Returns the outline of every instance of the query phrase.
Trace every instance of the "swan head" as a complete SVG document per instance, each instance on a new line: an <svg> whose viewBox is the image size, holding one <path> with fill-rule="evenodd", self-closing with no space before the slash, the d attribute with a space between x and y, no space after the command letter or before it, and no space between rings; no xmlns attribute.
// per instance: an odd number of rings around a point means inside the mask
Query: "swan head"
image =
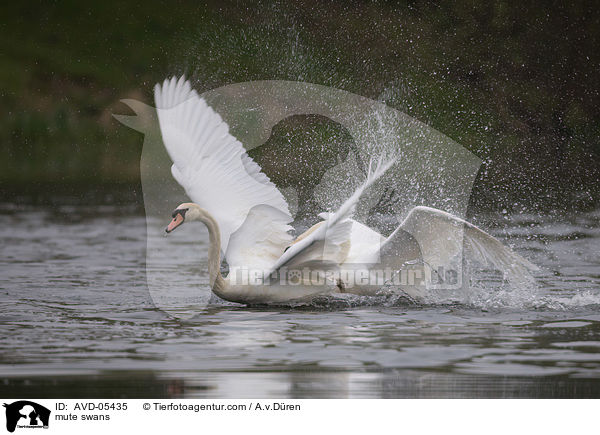
<svg viewBox="0 0 600 435"><path fill-rule="evenodd" d="M182 203L173 211L172 215L172 219L165 229L165 233L170 233L178 227L182 225L183 223L192 221L201 220L204 211L195 203Z"/></svg>

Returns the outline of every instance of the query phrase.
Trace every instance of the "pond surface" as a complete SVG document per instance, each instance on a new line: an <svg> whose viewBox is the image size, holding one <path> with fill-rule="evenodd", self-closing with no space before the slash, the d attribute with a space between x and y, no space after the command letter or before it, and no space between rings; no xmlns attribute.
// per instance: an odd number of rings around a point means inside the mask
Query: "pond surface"
<svg viewBox="0 0 600 435"><path fill-rule="evenodd" d="M472 289L463 303L441 301L425 306L378 303L368 300L302 309L276 308L251 308L214 301L197 307L197 315L189 320L175 318L156 308L146 284L146 220L139 207L67 205L37 206L3 202L0 206L1 263L0 286L0 397L196 397L200 398L267 397L285 398L352 397L600 397L600 211L558 216L484 216L475 221L541 267L538 290L506 290ZM188 286L196 285L183 272L179 279Z"/></svg>

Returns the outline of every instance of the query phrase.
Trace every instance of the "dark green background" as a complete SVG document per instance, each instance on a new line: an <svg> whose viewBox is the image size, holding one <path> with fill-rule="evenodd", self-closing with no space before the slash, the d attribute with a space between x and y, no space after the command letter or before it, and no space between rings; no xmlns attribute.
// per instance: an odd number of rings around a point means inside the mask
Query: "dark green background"
<svg viewBox="0 0 600 435"><path fill-rule="evenodd" d="M143 137L112 119L111 113L130 113L118 100L131 97L150 103L153 84L173 74L187 73L201 92L230 83L260 79L281 79L306 81L335 87L383 101L435 127L478 155L485 162L476 184L472 205L495 209L551 209L592 207L599 201L600 143L599 51L600 17L595 2L529 2L460 0L455 2L316 2L179 2L167 4L152 0L135 4L110 0L87 5L80 2L5 2L0 8L0 141L2 148L0 179L6 192L41 192L50 189L93 193L119 184L123 190L139 191L139 159ZM315 131L315 135L297 133L298 141L322 141L324 136L345 134L308 118L284 121L275 134L294 136L294 131Z"/></svg>

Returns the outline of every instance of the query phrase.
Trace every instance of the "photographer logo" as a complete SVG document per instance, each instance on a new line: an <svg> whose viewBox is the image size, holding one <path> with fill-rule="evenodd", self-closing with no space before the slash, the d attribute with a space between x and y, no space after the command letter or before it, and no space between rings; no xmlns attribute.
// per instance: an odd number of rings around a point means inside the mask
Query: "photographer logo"
<svg viewBox="0 0 600 435"><path fill-rule="evenodd" d="M48 428L51 411L45 407L34 402L25 400L22 400L11 403L2 405L6 408L6 428L10 433L14 432L16 428L23 429L31 429Z"/></svg>

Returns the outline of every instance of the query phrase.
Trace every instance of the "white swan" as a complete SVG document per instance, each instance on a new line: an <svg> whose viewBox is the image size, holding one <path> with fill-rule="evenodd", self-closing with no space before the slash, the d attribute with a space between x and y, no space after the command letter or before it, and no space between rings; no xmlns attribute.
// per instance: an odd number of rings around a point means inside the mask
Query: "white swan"
<svg viewBox="0 0 600 435"><path fill-rule="evenodd" d="M309 300L318 295L344 292L360 294L375 294L382 287L381 276L372 277L384 270L396 271L416 261L426 265L446 265L463 252L467 257L476 257L507 273L510 279L526 279L535 266L503 245L496 239L468 222L442 211L422 206L415 207L395 231L387 237L352 219L352 214L362 193L394 163L394 159L370 165L366 180L336 212L320 214L322 221L294 240L290 234L292 218L283 195L247 154L241 143L229 133L228 125L191 87L184 77L173 78L155 86L155 99L163 142L173 162L171 173L194 203L183 203L174 210L172 220L166 228L167 234L186 222L199 220L207 226L209 237L208 266L212 290L218 296L229 301L252 304L278 304ZM401 282L401 290L412 297L419 298L431 283L431 276L426 276L416 282ZM221 252L229 265L230 273L225 279L220 272Z"/></svg>

